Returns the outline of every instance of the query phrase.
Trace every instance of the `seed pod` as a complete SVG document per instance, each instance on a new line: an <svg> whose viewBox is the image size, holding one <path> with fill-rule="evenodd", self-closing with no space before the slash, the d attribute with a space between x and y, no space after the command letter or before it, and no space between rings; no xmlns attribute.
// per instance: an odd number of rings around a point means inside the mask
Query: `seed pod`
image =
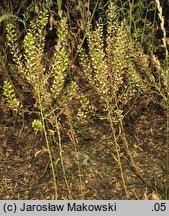
<svg viewBox="0 0 169 216"><path fill-rule="evenodd" d="M51 15L49 21L50 26L49 30L52 30L53 28L54 20L53 15Z"/></svg>
<svg viewBox="0 0 169 216"><path fill-rule="evenodd" d="M35 13L35 14L39 14L39 9L38 5L35 5L34 9Z"/></svg>

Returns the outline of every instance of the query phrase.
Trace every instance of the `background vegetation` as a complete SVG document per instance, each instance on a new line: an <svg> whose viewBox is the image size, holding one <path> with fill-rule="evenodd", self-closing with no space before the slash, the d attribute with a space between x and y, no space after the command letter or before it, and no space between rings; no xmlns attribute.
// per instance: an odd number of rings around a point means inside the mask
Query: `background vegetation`
<svg viewBox="0 0 169 216"><path fill-rule="evenodd" d="M0 194L0 199L169 199L169 141L167 115L168 107L169 61L168 53L169 39L169 5L168 1L162 1L154 0L150 1L124 0L118 1L98 0L92 1L66 0L48 1L15 1L1 1L0 11L0 144L1 153L0 176L1 181Z"/></svg>

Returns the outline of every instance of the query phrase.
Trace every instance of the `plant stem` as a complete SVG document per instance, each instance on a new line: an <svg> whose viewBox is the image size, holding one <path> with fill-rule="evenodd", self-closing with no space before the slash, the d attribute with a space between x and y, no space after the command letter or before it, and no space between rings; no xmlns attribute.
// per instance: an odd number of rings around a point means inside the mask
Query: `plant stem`
<svg viewBox="0 0 169 216"><path fill-rule="evenodd" d="M41 102L40 94L40 90L39 89L37 96L38 94L38 99L40 110L41 118L43 129L44 134L47 147L50 161L52 171L53 181L55 196L54 194L54 199L56 199L57 201L58 197L57 188L57 183L56 178L54 165L52 157L52 154L48 138L45 124L44 116Z"/></svg>
<svg viewBox="0 0 169 216"><path fill-rule="evenodd" d="M66 173L63 159L62 150L63 152L61 142L61 137L60 133L59 124L57 120L57 118L55 122L56 122L56 127L58 136L58 140L59 150L60 158L62 169L65 182L68 192L69 196L69 199L72 199L72 196L70 188L68 184L67 177L66 178Z"/></svg>
<svg viewBox="0 0 169 216"><path fill-rule="evenodd" d="M120 148L118 143L117 142L117 138L115 134L115 130L113 125L113 121L111 115L111 108L110 110L109 105L107 105L108 109L108 118L110 125L112 131L113 137L115 144L117 156L117 159L120 170L122 180L125 192L127 199L129 198L129 194L128 193L126 184L124 176L124 174L122 166L120 154L120 150L119 150Z"/></svg>

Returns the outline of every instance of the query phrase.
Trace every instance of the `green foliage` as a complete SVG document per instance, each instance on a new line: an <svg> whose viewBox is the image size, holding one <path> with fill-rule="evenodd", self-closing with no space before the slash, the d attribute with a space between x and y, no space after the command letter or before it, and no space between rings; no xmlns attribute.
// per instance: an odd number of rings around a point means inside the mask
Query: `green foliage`
<svg viewBox="0 0 169 216"><path fill-rule="evenodd" d="M32 127L34 130L34 131L38 132L39 131L43 131L43 126L41 121L40 120L34 119L34 121L32 123Z"/></svg>
<svg viewBox="0 0 169 216"><path fill-rule="evenodd" d="M46 66L44 63L44 52L45 38L46 32L45 28L48 21L48 13L45 9L38 14L38 18L30 23L30 27L23 41L24 54L22 51L19 44L17 40L17 36L15 30L14 25L10 23L7 26L7 36L8 42L18 70L17 70L30 86L33 91L31 92L35 98L37 107L43 106L43 110L48 110L53 103L55 98L58 99L57 103L63 105L64 98L68 96L73 95L76 88L76 83L70 83L70 85L62 96L60 94L63 90L66 76L69 68L68 61L68 50L67 39L68 33L67 20L63 17L60 22L58 30L58 41L55 47L55 51L49 67L49 71L46 71ZM56 104L55 108L56 107L61 107ZM40 96L40 101L38 100Z"/></svg>
<svg viewBox="0 0 169 216"><path fill-rule="evenodd" d="M89 31L87 35L88 45L88 55L85 49L79 46L78 48L84 76L94 90L106 104L108 103L113 107L118 105L122 110L128 103L130 107L130 101L134 100L141 94L145 94L151 91L152 86L160 96L166 100L166 89L162 87L166 84L165 74L165 69L159 66L160 63L152 57L151 61L152 67L156 68L156 76L150 66L150 59L148 59L143 50L138 43L131 38L130 32L130 28L127 24L126 20L118 21L117 10L118 12L116 5L112 3L109 7L107 14L107 35L103 34L103 24L99 22L93 31L91 26L89 26ZM157 80L157 74L161 77L160 80Z"/></svg>
<svg viewBox="0 0 169 216"><path fill-rule="evenodd" d="M68 52L66 40L67 40L68 32L67 20L64 18L63 18L60 23L60 27L58 29L58 39L59 37L58 43L55 49L56 49L56 53L55 51L53 58L53 63L51 66L51 72L53 76L53 82L51 86L51 91L53 92L58 96L60 92L63 87L65 81L66 73L66 72L68 68Z"/></svg>
<svg viewBox="0 0 169 216"><path fill-rule="evenodd" d="M103 23L97 23L96 30L91 30L91 26L87 36L89 49L89 55L86 54L84 49L79 47L79 52L81 61L81 65L83 69L84 75L88 81L91 87L100 95L101 99L105 102L105 106L109 103L112 107L117 103L122 107L126 105L132 98L137 96L140 91L142 92L145 88L145 84L136 68L132 55L133 51L132 42L129 37L129 32L125 22L119 23L116 18L114 5L112 5L109 10L108 17L108 23L107 30L106 43L104 43L103 38Z"/></svg>
<svg viewBox="0 0 169 216"><path fill-rule="evenodd" d="M50 61L50 64L47 68L44 60L45 56L44 51L46 31L46 26L48 22L48 14L47 10L42 10L44 11L39 11L35 20L31 21L30 26L25 37L23 41L23 46L20 45L17 39L17 36L14 25L11 23L7 25L7 35L8 43L11 49L11 53L14 61L16 65L16 73L21 75L25 82L19 81L22 83L23 89L27 89L32 94L36 101L34 105L39 111L39 115L41 118L41 120L36 120L36 119L32 122L32 126L35 131L42 131L44 135L48 151L51 164L54 185L55 191L55 197L57 200L57 191L55 169L55 165L52 154L51 145L47 132L47 126L49 122L55 127L58 135L60 150L61 151L60 135L60 131L58 127L59 123L57 119L60 114L66 105L67 106L72 99L76 92L77 84L73 81L69 81L65 88L65 83L66 77L68 73L69 68L68 59L69 54L67 42L68 31L67 20L65 17L61 18L58 30L58 40L56 45L54 49L54 53L53 57ZM64 169L63 160L61 159L63 171L65 173ZM65 178L65 182L67 182L66 177ZM68 183L67 188L69 189Z"/></svg>
<svg viewBox="0 0 169 216"><path fill-rule="evenodd" d="M13 87L11 83L7 81L4 81L4 85L3 88L4 92L3 93L6 98L8 103L9 103L9 106L14 110L18 110L19 106L19 102L17 98L16 97Z"/></svg>
<svg viewBox="0 0 169 216"><path fill-rule="evenodd" d="M96 97L99 96L99 102L102 106L102 110L97 110L103 113L104 112L105 117L108 121L112 132L113 142L113 146L116 150L117 155L115 159L118 163L125 192L127 197L129 196L126 185L120 153L120 144L123 142L131 163L138 175L142 178L141 174L132 157L129 147L124 128L124 118L131 108L134 101L142 95L151 94L152 90L151 87L155 88L157 93L166 100L165 93L164 94L162 84L166 83L164 78L158 83L149 65L148 61L145 57L144 52L139 48L139 44L132 39L130 32L130 28L125 20L119 21L116 15L116 7L114 4L110 4L107 17L107 32L103 35L103 24L99 21L94 28L90 24L87 33L87 38L88 46L87 51L80 46L78 48L80 63L85 78ZM153 62L155 67L157 62Z"/></svg>
<svg viewBox="0 0 169 216"><path fill-rule="evenodd" d="M6 31L7 29L7 34L8 44L11 49L11 54L13 55L13 59L16 64L17 64L18 70L19 75L23 76L24 72L24 65L22 63L22 55L19 48L18 37L15 31L15 28L13 24L11 23L10 22L7 26Z"/></svg>

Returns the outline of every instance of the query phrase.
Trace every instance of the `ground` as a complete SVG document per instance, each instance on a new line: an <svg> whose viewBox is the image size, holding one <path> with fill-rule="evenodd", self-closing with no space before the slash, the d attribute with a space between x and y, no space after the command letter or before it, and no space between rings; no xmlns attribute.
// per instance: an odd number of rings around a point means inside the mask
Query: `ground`
<svg viewBox="0 0 169 216"><path fill-rule="evenodd" d="M53 181L51 172L51 168L44 138L40 132L36 133L31 127L31 116L28 118L21 115L12 114L8 109L6 104L6 109L1 109L0 140L0 199L53 199ZM58 194L58 199L108 199L126 199L124 190L121 179L119 168L115 159L115 151L111 136L111 132L107 123L95 121L86 127L85 136L80 131L77 136L79 147L79 158L81 170L81 183L79 180L79 176L77 167L76 152L72 142L66 138L62 140L62 148L67 180L70 187L71 197L66 188L60 163L58 162L57 180ZM122 143L121 150L121 156L123 168L125 176L129 199L164 199L165 190L166 156L166 113L164 109L157 104L150 102L146 107L142 106L140 101L140 106L136 113L132 113L132 119L125 119L125 129L130 148L133 158L139 169L142 176L142 180L138 175L131 165L131 162Z"/></svg>

